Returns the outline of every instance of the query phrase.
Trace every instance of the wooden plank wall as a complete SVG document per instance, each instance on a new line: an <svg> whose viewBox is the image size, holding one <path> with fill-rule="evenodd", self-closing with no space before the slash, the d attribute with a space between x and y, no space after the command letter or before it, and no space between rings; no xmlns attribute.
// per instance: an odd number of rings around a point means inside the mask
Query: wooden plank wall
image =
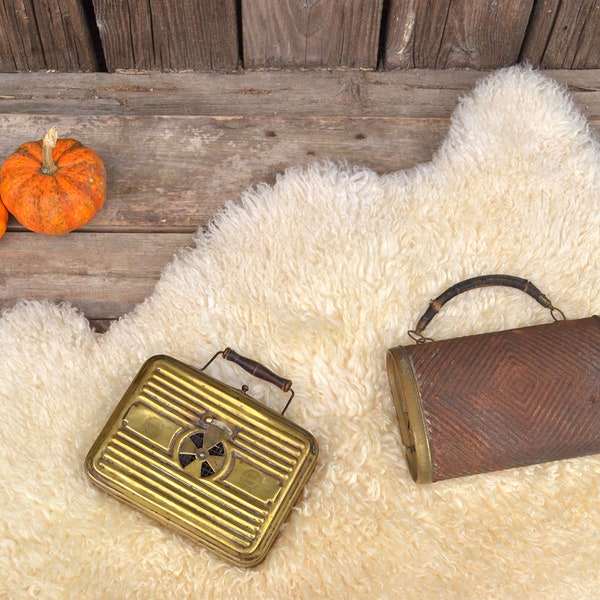
<svg viewBox="0 0 600 600"><path fill-rule="evenodd" d="M249 0L242 3L243 56L245 68L301 67L316 67L339 66L373 68L377 65L380 30L383 5L383 0L346 0L342 2L325 2L317 0L298 1L262 0Z"/></svg>
<svg viewBox="0 0 600 600"><path fill-rule="evenodd" d="M0 4L0 72L18 72L50 70L63 71L95 71L99 68L92 32L82 0L2 0Z"/></svg>
<svg viewBox="0 0 600 600"><path fill-rule="evenodd" d="M121 69L152 70L207 70L234 69L238 67L239 54L237 28L237 12L235 0L126 0L93 0L94 7L106 63L110 71Z"/></svg>
<svg viewBox="0 0 600 600"><path fill-rule="evenodd" d="M386 68L491 68L513 64L519 61L522 45L526 37L529 19L534 4L533 0L487 2L442 0L432 3L419 1L391 0L389 7L389 25L385 59Z"/></svg>
<svg viewBox="0 0 600 600"><path fill-rule="evenodd" d="M541 68L583 69L600 67L600 1L591 0L417 0L0 0L0 72L17 72L50 70L61 71L233 71L239 69L344 67L369 69L450 68L497 68L525 60Z"/></svg>

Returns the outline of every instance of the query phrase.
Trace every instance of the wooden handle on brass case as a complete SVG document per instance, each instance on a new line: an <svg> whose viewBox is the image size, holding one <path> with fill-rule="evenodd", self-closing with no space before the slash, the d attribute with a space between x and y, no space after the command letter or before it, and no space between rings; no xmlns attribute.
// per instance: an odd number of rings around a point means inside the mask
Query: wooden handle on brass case
<svg viewBox="0 0 600 600"><path fill-rule="evenodd" d="M493 274L474 277L455 284L447 289L435 299L431 301L429 306L419 320L415 329L410 331L409 335L418 341L425 341L427 338L422 337L422 333L433 318L449 300L462 293L477 288L492 286L499 286L512 287L520 290L526 293L534 299L545 308L550 310L554 319L557 320L554 313L558 312L564 320L564 314L556 307L552 303L539 289L528 280L510 275L498 274Z"/></svg>
<svg viewBox="0 0 600 600"><path fill-rule="evenodd" d="M291 389L292 381L279 376L274 373L261 364L254 360L240 355L230 348L226 348L223 352L223 358L233 362L252 375L277 386L285 392L287 392Z"/></svg>

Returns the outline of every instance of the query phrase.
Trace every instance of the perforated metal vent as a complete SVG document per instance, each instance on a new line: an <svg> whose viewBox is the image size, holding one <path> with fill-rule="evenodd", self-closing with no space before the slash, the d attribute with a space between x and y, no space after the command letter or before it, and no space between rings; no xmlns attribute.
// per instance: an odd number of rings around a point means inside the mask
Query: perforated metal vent
<svg viewBox="0 0 600 600"><path fill-rule="evenodd" d="M179 448L178 457L180 464L186 472L199 478L204 478L212 476L221 470L225 461L226 455L226 449L222 439L223 432L218 428L212 427L203 431L196 431L185 438L182 442Z"/></svg>

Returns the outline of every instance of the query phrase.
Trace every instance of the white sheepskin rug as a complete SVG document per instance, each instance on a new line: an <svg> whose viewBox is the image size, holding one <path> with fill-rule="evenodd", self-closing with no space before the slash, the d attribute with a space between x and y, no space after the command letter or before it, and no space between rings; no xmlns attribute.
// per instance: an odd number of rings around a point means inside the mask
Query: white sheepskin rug
<svg viewBox="0 0 600 600"><path fill-rule="evenodd" d="M571 318L589 316L600 309L600 149L581 113L560 85L527 67L513 67L484 78L457 106L448 136L431 163L383 176L364 168L326 164L288 171L272 186L258 186L221 212L207 231L198 231L195 248L183 250L165 271L150 298L104 334L96 334L73 307L23 302L0 319L0 412L2 419L0 474L0 595L5 598L150 599L465 599L600 599L600 455L419 486L409 477L385 370L386 349L411 342L406 334L434 296L461 279L488 273L507 273L532 280ZM144 359L163 352L199 367L226 345L293 380L296 396L286 416L314 434L321 447L318 466L263 564L253 569L236 568L94 487L83 469L85 455ZM448 303L426 332L437 339L550 321L550 314L521 292L501 287L472 291ZM253 378L231 363L219 361L212 374L233 385L249 384L251 395L276 409L287 399L277 388Z"/></svg>

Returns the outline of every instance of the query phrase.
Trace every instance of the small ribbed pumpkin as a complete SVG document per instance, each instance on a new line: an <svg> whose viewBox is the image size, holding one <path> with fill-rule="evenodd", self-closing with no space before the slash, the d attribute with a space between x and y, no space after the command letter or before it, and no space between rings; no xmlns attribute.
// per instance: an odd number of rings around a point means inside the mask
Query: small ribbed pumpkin
<svg viewBox="0 0 600 600"><path fill-rule="evenodd" d="M8 210L25 227L35 232L53 235L60 235L81 227L93 217L103 204L106 190L106 172L103 162L95 152L73 139L58 139L57 128L51 127L42 141L25 142L5 160L0 170L0 198Z"/></svg>

